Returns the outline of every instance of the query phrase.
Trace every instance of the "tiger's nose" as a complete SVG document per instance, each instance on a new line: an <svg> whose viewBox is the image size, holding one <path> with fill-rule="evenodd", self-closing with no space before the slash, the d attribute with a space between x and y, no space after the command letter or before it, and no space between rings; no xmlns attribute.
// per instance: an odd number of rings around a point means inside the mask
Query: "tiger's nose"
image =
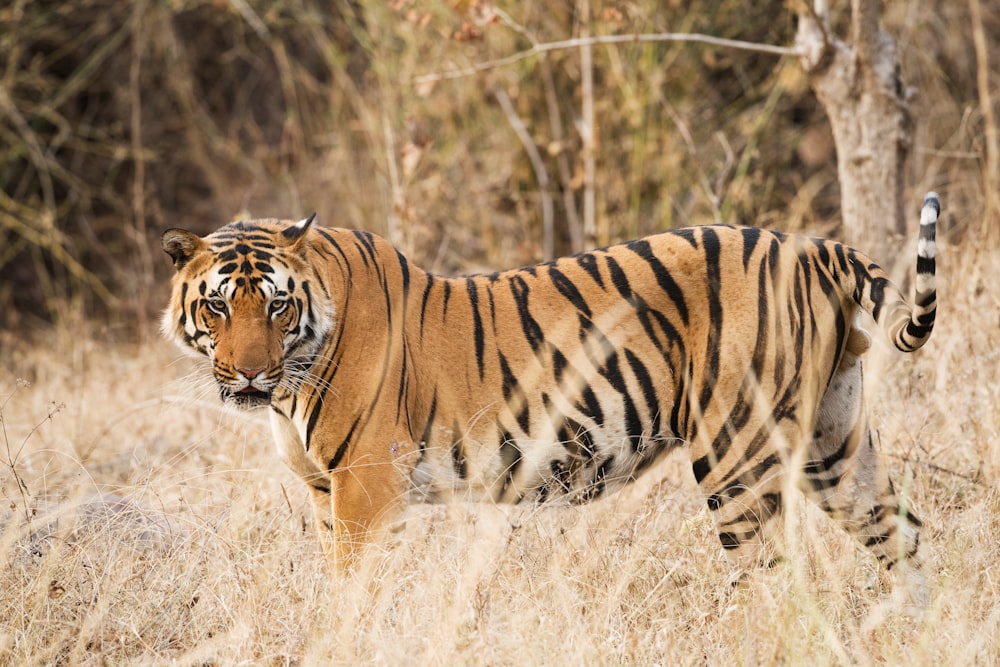
<svg viewBox="0 0 1000 667"><path fill-rule="evenodd" d="M262 373L265 370L262 368L238 368L239 372L247 378L247 379L252 380Z"/></svg>

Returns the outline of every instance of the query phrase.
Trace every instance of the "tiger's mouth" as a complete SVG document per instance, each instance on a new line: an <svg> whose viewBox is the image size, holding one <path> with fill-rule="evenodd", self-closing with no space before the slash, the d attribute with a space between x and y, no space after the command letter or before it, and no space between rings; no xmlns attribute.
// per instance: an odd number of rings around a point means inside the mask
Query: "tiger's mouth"
<svg viewBox="0 0 1000 667"><path fill-rule="evenodd" d="M225 388L221 389L222 397L224 402L242 410L251 410L268 406L271 401L271 392L262 390L252 386L248 386L240 390L234 392Z"/></svg>

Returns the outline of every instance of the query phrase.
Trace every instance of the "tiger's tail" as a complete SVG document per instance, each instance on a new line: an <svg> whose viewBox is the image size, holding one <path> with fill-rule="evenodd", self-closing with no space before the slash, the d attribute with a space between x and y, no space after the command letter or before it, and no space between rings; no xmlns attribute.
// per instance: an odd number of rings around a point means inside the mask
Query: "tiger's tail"
<svg viewBox="0 0 1000 667"><path fill-rule="evenodd" d="M853 292L854 300L872 316L897 348L905 352L911 352L923 346L929 338L933 329L936 313L935 247L936 225L941 209L940 200L936 192L928 192L922 203L917 253L914 305L911 307L888 278L882 269L876 265L860 266L860 262L854 262L854 279Z"/></svg>

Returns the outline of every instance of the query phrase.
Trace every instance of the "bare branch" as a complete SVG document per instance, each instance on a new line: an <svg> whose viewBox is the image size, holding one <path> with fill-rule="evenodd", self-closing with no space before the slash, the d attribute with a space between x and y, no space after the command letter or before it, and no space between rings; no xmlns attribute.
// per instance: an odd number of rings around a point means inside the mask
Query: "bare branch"
<svg viewBox="0 0 1000 667"><path fill-rule="evenodd" d="M887 457L903 461L905 463L924 467L934 471L950 475L980 486L987 486L982 480L979 473L971 474L956 471L934 463L911 457L907 455L902 455L884 451L883 455Z"/></svg>
<svg viewBox="0 0 1000 667"><path fill-rule="evenodd" d="M649 34L605 35L584 37L538 44L528 49L497 59L475 64L469 67L454 70L423 75L413 78L412 83L417 85L470 76L488 70L510 65L525 59L554 51L579 48L585 46L613 44L669 42L689 42L764 53L780 56L801 56L799 49L795 47L786 47L735 40L694 33L650 33Z"/></svg>
<svg viewBox="0 0 1000 667"><path fill-rule="evenodd" d="M985 238L990 236L989 221L992 215L1000 210L1000 201L997 196L1000 191L1000 137L990 92L990 74L988 48L979 0L968 0L973 29L972 34L977 66L977 84L984 127L985 159L984 179L985 183L986 214L983 218L982 231Z"/></svg>
<svg viewBox="0 0 1000 667"><path fill-rule="evenodd" d="M592 44L588 42L590 27L590 6L588 0L584 0L580 9L580 28L583 33L580 40L581 94L581 116L577 128L582 140L582 155L584 167L583 218L584 239L586 246L592 248L598 245L599 236L596 225L596 193L595 189L596 173L595 165L596 149L596 134L594 109ZM606 238L599 239L606 244Z"/></svg>
<svg viewBox="0 0 1000 667"><path fill-rule="evenodd" d="M547 170L535 143L525 125L516 111L507 93L503 88L499 86L493 89L493 93L507 118L509 123L521 142L531 163L537 179L542 207L543 237L543 255L546 260L552 259L554 255L554 222L553 203L549 185L550 181Z"/></svg>

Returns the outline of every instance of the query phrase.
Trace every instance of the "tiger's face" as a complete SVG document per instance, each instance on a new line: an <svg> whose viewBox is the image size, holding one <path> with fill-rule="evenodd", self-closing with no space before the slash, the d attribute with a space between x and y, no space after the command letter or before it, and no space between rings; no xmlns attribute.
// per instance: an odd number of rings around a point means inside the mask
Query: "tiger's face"
<svg viewBox="0 0 1000 667"><path fill-rule="evenodd" d="M181 229L170 229L161 236L164 250L172 257L177 271L173 283L173 294L162 323L163 332L185 350L210 359L213 373L222 401L243 410L269 406L274 392L283 386L291 390L307 371L333 319L330 304L316 303L312 284L316 280L302 258L312 217L295 224L272 221L237 222L203 238Z"/></svg>

